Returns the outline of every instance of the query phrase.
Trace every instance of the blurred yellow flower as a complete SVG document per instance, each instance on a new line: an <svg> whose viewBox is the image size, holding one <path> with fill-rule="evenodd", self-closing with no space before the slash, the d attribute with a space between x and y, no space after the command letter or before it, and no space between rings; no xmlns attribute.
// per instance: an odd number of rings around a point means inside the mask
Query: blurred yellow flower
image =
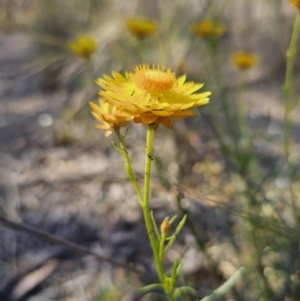
<svg viewBox="0 0 300 301"><path fill-rule="evenodd" d="M97 83L105 90L100 92L101 97L105 98L110 104L117 106L119 110L134 116L134 122L148 125L152 123L155 129L161 124L172 129L172 118L182 118L194 115L192 108L204 105L208 103L211 92L193 93L199 90L203 85L202 83L186 82L186 76L184 75L176 79L175 74L169 69L158 67L150 67L147 65L140 65L135 68L133 73L126 73L124 78L120 73L113 72L111 77L105 75L103 78L98 78Z"/></svg>
<svg viewBox="0 0 300 301"><path fill-rule="evenodd" d="M88 102L92 110L92 115L101 123L96 126L96 128L106 130L105 135L105 137L108 137L112 132L115 127L125 126L127 125L129 121L133 119L133 116L131 116L123 112L120 112L115 106L110 104L103 99L99 99L99 105L96 104L92 102Z"/></svg>
<svg viewBox="0 0 300 301"><path fill-rule="evenodd" d="M215 39L221 37L225 32L225 28L224 26L209 19L205 19L203 20L197 24L191 26L190 29L191 32L203 38L208 39Z"/></svg>
<svg viewBox="0 0 300 301"><path fill-rule="evenodd" d="M75 40L71 41L68 45L69 49L76 55L83 58L88 59L90 58L92 54L96 51L97 47L97 43L93 37L86 35L80 35L82 36L78 36Z"/></svg>
<svg viewBox="0 0 300 301"><path fill-rule="evenodd" d="M290 4L296 7L300 8L300 0L289 0Z"/></svg>
<svg viewBox="0 0 300 301"><path fill-rule="evenodd" d="M246 70L254 66L258 63L258 59L257 56L252 53L243 51L239 52L234 53L231 57L231 60L234 66L239 69L242 70Z"/></svg>
<svg viewBox="0 0 300 301"><path fill-rule="evenodd" d="M140 39L143 39L151 36L155 33L157 29L157 25L155 21L146 19L131 18L126 20L126 25L131 34L136 37Z"/></svg>

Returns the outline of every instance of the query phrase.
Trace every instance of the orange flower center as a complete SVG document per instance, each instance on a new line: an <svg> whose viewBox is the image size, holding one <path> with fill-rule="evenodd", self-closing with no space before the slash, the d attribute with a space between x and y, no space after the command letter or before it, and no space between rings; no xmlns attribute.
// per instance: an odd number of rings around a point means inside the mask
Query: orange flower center
<svg viewBox="0 0 300 301"><path fill-rule="evenodd" d="M135 69L135 73L132 76L134 83L141 89L145 90L151 94L160 94L169 91L173 86L175 82L175 74L168 69L151 69L147 66L140 66Z"/></svg>

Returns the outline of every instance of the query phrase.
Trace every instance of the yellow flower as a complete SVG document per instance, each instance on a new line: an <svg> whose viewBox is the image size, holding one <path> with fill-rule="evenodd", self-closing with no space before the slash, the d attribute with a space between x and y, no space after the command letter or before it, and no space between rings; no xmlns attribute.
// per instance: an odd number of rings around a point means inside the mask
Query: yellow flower
<svg viewBox="0 0 300 301"><path fill-rule="evenodd" d="M242 52L238 52L234 53L231 57L231 60L234 66L239 69L242 70L246 70L254 66L258 63L258 59L257 56L249 52L241 51Z"/></svg>
<svg viewBox="0 0 300 301"><path fill-rule="evenodd" d="M300 0L289 0L290 4L296 7L300 8Z"/></svg>
<svg viewBox="0 0 300 301"><path fill-rule="evenodd" d="M160 123L172 129L172 118L182 118L194 115L192 108L204 105L208 103L211 92L193 93L198 90L204 85L200 83L185 82L187 76L183 75L176 79L175 75L171 70L154 66L151 68L147 65L140 65L135 68L133 73L126 73L124 78L120 73L112 72L113 77L105 76L97 80L97 83L105 90L100 92L101 97L105 99L111 104L117 106L119 110L134 116L134 122L147 125L152 124L156 129Z"/></svg>
<svg viewBox="0 0 300 301"><path fill-rule="evenodd" d="M221 37L225 32L225 28L224 26L209 19L205 19L203 20L197 24L191 26L190 29L191 32L203 38L208 39L213 39Z"/></svg>
<svg viewBox="0 0 300 301"><path fill-rule="evenodd" d="M115 127L126 126L130 120L132 120L133 117L123 112L120 112L115 106L108 103L104 100L103 99L99 99L99 105L96 104L92 102L88 102L92 110L92 115L101 123L96 126L96 128L106 130L105 135L105 137L108 137L112 132Z"/></svg>
<svg viewBox="0 0 300 301"><path fill-rule="evenodd" d="M151 20L134 18L132 18L126 20L126 25L131 34L136 37L140 39L143 39L149 37L155 33L157 29L157 25L155 21Z"/></svg>
<svg viewBox="0 0 300 301"><path fill-rule="evenodd" d="M78 36L75 40L71 41L68 45L69 49L76 55L83 58L88 59L90 58L92 54L96 51L97 47L97 43L93 37L85 35L80 35L82 36Z"/></svg>

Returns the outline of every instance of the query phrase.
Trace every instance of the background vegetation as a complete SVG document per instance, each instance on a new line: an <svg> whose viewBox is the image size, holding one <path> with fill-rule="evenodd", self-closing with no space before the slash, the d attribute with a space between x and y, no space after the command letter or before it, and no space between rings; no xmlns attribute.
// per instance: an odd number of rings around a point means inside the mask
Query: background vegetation
<svg viewBox="0 0 300 301"><path fill-rule="evenodd" d="M93 80L102 75L133 70L134 66L145 63L170 67L179 75L186 74L188 79L204 83L205 90L212 90L211 103L197 111L197 116L174 122L174 131L161 127L156 131L155 152L155 170L152 182L152 207L158 220L175 213L179 215L188 214L188 220L174 248L167 255L167 266L179 255L183 260L181 283L195 288L197 294L181 297L188 300L199 300L220 286L241 267L245 266L245 272L232 288L213 300L300 300L299 225L300 221L299 188L300 137L299 84L299 55L294 56L295 64L291 78L286 73L287 55L297 10L285 0L168 0L164 1L52 0L9 0L0 2L0 215L1 219L0 278L5 280L0 291L3 300L118 300L159 299L155 293L144 296L136 290L151 280L126 268L99 260L97 254L141 269L151 276L153 272L151 254L140 214L139 203L126 177L121 156L110 144L114 137L105 138L104 133L94 128L95 122L91 116L88 101L97 101L98 87ZM130 127L127 143L137 175L142 174L144 134L142 126ZM151 19L157 23L157 31L146 39L138 39L127 30L126 21L133 17ZM68 44L81 34L93 37L98 45L90 59L83 59L73 54ZM224 33L216 38L199 36L190 29L205 18L224 26ZM243 71L232 64L231 55L242 50L254 54L258 60L255 66ZM85 251L54 240L43 233L34 233L35 228L83 246ZM11 228L17 224L22 226L17 230Z"/></svg>

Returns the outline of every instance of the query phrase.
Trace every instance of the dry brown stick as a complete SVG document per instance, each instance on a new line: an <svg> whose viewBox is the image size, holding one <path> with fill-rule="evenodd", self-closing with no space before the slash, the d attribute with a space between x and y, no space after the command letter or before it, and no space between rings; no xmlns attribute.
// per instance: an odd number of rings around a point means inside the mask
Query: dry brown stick
<svg viewBox="0 0 300 301"><path fill-rule="evenodd" d="M11 221L0 215L0 222L7 226L11 228L29 233L43 238L47 240L58 244L63 245L77 252L85 254L89 254L95 256L97 259L105 261L113 265L118 266L131 271L142 276L149 278L149 275L144 272L124 263L119 262L106 256L100 255L93 251L87 248L67 240L63 239L51 234L44 231L25 224L15 222Z"/></svg>

